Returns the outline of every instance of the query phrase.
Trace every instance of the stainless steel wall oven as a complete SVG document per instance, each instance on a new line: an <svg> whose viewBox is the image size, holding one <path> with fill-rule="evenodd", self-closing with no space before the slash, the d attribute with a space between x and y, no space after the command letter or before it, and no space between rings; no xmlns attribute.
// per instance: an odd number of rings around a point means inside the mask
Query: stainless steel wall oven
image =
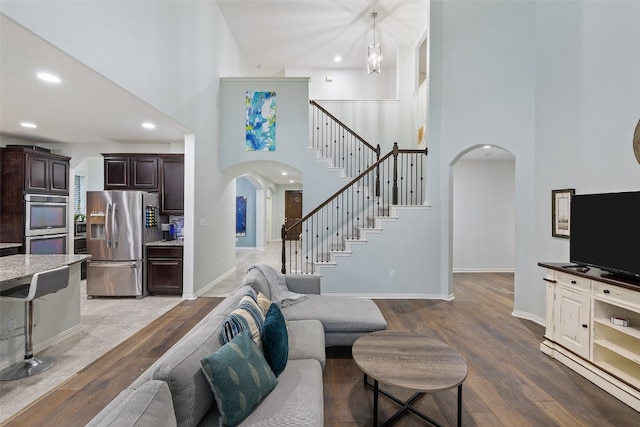
<svg viewBox="0 0 640 427"><path fill-rule="evenodd" d="M69 224L69 200L68 196L51 196L47 195L25 194L25 252L28 254L66 254L68 246Z"/></svg>

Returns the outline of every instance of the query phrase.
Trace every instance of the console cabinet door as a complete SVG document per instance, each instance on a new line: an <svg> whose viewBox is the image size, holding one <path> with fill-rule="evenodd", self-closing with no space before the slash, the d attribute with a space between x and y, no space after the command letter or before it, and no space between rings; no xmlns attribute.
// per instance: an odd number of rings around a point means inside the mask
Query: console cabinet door
<svg viewBox="0 0 640 427"><path fill-rule="evenodd" d="M585 359L589 359L590 355L590 332L591 298L589 294L581 292L562 286L557 286L555 296L556 297L555 304L554 317L555 329L554 334L555 342L574 352Z"/></svg>

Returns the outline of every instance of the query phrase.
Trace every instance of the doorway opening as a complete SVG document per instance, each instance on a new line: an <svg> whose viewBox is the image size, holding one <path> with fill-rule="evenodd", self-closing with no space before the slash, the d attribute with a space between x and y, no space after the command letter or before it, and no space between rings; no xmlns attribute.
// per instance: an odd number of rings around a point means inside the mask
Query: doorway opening
<svg viewBox="0 0 640 427"><path fill-rule="evenodd" d="M453 273L513 273L515 269L515 157L504 149L493 146L475 146L462 153L452 164L452 199L451 264Z"/></svg>
<svg viewBox="0 0 640 427"><path fill-rule="evenodd" d="M287 229L302 218L303 195L302 190L285 190L285 212L284 225ZM285 240L300 240L300 236L302 231L302 225L300 224L287 233L284 237Z"/></svg>

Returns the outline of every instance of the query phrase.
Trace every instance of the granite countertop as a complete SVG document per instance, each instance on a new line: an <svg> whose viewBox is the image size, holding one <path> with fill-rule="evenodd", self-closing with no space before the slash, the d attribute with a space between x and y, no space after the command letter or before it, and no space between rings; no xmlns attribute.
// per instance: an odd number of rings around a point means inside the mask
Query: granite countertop
<svg viewBox="0 0 640 427"><path fill-rule="evenodd" d="M0 249L5 249L21 247L23 245L20 243L0 243Z"/></svg>
<svg viewBox="0 0 640 427"><path fill-rule="evenodd" d="M168 241L162 240L157 240L159 241L155 241L147 243L146 242L146 246L183 246L183 241L181 240L172 240Z"/></svg>
<svg viewBox="0 0 640 427"><path fill-rule="evenodd" d="M24 283L26 279L30 280L31 276L36 273L60 267L64 265L69 265L81 262L91 257L88 255L75 255L71 254L63 255L31 255L19 254L4 257L0 257L0 283L3 289L10 287L5 285L15 282L19 282Z"/></svg>

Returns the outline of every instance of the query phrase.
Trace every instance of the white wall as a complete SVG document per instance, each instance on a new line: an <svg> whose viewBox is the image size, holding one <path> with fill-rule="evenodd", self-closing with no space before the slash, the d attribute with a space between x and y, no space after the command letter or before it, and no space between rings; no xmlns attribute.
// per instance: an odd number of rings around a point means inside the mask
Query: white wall
<svg viewBox="0 0 640 427"><path fill-rule="evenodd" d="M376 298L421 298L448 299L452 297L447 288L441 286L438 269L432 267L440 263L441 255L437 246L424 244L433 236L437 236L439 231L435 222L429 220L433 215L429 206L403 207L396 209L398 220L385 220L381 222L382 233L366 233L367 245L358 245L353 250L351 256L342 256L338 258L339 268L320 268L319 272L322 277L322 292L330 294L363 295Z"/></svg>
<svg viewBox="0 0 640 427"><path fill-rule="evenodd" d="M0 6L2 12L146 102L194 130L194 142L185 146L186 176L185 215L185 297L194 296L221 275L235 268L234 209L235 186L232 178L221 173L218 166L219 156L219 76L246 75L246 65L215 2L186 1L174 2L160 1L128 2L98 1L85 2L71 1L3 1ZM100 147L95 147L95 154L102 152Z"/></svg>
<svg viewBox="0 0 640 427"><path fill-rule="evenodd" d="M238 165L255 161L267 161L288 164L302 171L310 159L306 154L308 127L308 78L260 78L222 78L221 83L221 103L224 107L224 119L221 125L220 166L223 171L227 171L232 166L238 169ZM275 144L275 151L247 151L245 146L246 108L245 100L247 91L272 91L276 93Z"/></svg>
<svg viewBox="0 0 640 427"><path fill-rule="evenodd" d="M367 74L366 63L363 62L364 67L358 70L348 69L299 69L287 68L284 73L286 77L306 77L310 79L309 90L309 99L316 100L322 99L345 100L397 100L396 87L396 69L382 69L380 73Z"/></svg>
<svg viewBox="0 0 640 427"><path fill-rule="evenodd" d="M514 208L515 192L514 188L515 164L514 160L467 160L463 158L455 164L453 174L453 272L514 272L515 215Z"/></svg>
<svg viewBox="0 0 640 427"><path fill-rule="evenodd" d="M637 77L640 73L640 28L636 21L640 13L640 3L621 1L506 1L432 1L431 15L430 124L429 132L430 157L444 167L440 177L442 197L430 198L435 209L437 203L443 208L443 230L451 231L446 219L450 217L452 194L452 173L446 169L470 146L487 143L501 146L515 155L515 313L539 321L545 316L545 291L541 279L543 272L536 264L540 261L568 262L568 240L551 237L551 189L574 188L578 192L637 190L640 169L634 159L631 142L634 128L640 114L640 82ZM442 253L451 255L449 240L443 238ZM444 261L443 274L451 262Z"/></svg>
<svg viewBox="0 0 640 427"><path fill-rule="evenodd" d="M535 266L533 247L534 211L533 191L534 179L534 120L536 3L531 1L432 1L431 6L429 108L428 140L431 169L439 168L430 179L435 179L436 190L429 193L432 207L440 210L442 235L440 250L443 255L441 270L441 280L451 287L452 255L453 172L451 166L470 147L485 144L497 145L511 152L516 157L515 180L515 245L516 249L515 270L515 288L517 309L544 315L544 293L522 291L532 287L530 282ZM535 284L543 291L537 280Z"/></svg>

